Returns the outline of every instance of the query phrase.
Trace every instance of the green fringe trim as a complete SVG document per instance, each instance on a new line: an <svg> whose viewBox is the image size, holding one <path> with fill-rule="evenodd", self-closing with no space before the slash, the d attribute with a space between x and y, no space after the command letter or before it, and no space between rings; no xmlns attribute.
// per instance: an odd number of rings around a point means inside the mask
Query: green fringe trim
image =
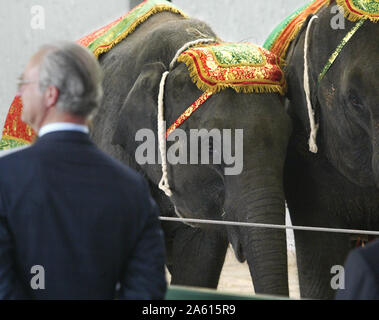
<svg viewBox="0 0 379 320"><path fill-rule="evenodd" d="M129 35L134 32L137 27L143 23L149 18L154 15L161 12L170 12L175 13L181 15L184 19L189 17L180 10L173 6L169 4L169 2L165 1L149 0L145 5L149 5L156 3L153 7L139 17L128 26L120 26L120 24L128 24L128 21L126 21L129 15L126 17L116 25L114 26L103 35L90 44L88 47L94 54L98 58L100 55L109 51L116 45L126 38ZM112 34L118 28L127 28L123 31L117 31L121 32L113 39L107 43L105 39L109 38ZM136 10L143 10L144 4L140 7L136 7L135 11Z"/></svg>
<svg viewBox="0 0 379 320"><path fill-rule="evenodd" d="M300 8L283 20L270 34L263 45L263 49L264 48L268 50L271 50L271 48L283 30L289 25L291 21L295 18L308 7L315 1L313 0L311 1Z"/></svg>

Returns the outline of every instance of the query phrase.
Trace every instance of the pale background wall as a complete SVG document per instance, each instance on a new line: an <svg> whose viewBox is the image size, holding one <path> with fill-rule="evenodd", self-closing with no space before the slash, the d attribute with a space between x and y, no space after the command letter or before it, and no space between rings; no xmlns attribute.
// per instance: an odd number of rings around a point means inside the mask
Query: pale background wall
<svg viewBox="0 0 379 320"><path fill-rule="evenodd" d="M94 0L0 0L0 38L1 42L0 55L0 127L2 128L10 105L14 97L16 90L16 82L17 78L22 72L30 56L43 44L56 40L76 40L115 19L128 10L129 6L129 0L108 0L104 1ZM31 19L36 16L31 13L32 7L37 5L42 6L45 12L45 30L31 28Z"/></svg>
<svg viewBox="0 0 379 320"><path fill-rule="evenodd" d="M75 40L89 33L115 19L129 10L131 3L136 4L139 0L0 0L0 38L1 42L0 57L0 128L2 128L10 105L13 99L16 89L15 83L18 76L22 71L28 59L42 44L56 40ZM173 3L181 8L188 14L207 22L220 37L227 41L238 41L245 40L262 44L272 29L284 18L309 0L173 0ZM35 14L31 13L32 6L41 5L45 13L45 30L31 28L31 22Z"/></svg>

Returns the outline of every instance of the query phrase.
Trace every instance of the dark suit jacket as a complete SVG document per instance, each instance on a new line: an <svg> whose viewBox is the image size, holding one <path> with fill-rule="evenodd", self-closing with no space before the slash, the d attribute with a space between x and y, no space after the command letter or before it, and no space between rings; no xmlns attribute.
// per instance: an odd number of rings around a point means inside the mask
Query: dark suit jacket
<svg viewBox="0 0 379 320"><path fill-rule="evenodd" d="M159 213L156 205L150 196L147 184L139 174L99 150L90 140L87 134L74 131L62 131L49 133L43 136L31 147L4 157L0 161L0 298L73 299L112 299L116 297L135 299L159 299L164 297L166 286L164 263L165 256L163 235L158 218ZM44 289L32 289L32 283L43 287L42 269L32 270L32 266L42 266L44 270Z"/></svg>
<svg viewBox="0 0 379 320"><path fill-rule="evenodd" d="M336 299L343 300L379 300L379 241L367 245L363 248L355 249L350 253L345 264L345 289L337 291Z"/></svg>

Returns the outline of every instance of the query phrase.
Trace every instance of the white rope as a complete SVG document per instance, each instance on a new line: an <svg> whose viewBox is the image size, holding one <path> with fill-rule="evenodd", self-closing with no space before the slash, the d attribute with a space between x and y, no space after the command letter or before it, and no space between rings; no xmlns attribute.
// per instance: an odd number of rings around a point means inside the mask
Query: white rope
<svg viewBox="0 0 379 320"><path fill-rule="evenodd" d="M165 135L166 131L164 117L164 100L165 84L169 71L165 71L162 75L159 88L158 101L158 144L162 162L162 175L161 179L159 183L159 189L165 192L168 197L171 197L173 193L171 191L168 179L168 170L166 152L166 137ZM215 42L215 39L206 38L208 39L198 39L194 41L189 42L183 45L177 52L170 64L169 68L170 72L173 68L175 63L182 52L193 46L197 45L201 43L206 43Z"/></svg>
<svg viewBox="0 0 379 320"><path fill-rule="evenodd" d="M309 143L309 150L314 153L318 152L317 142L316 141L319 125L315 123L314 114L310 97L309 71L308 66L308 57L309 35L310 29L313 21L319 17L315 14L310 20L306 32L304 48L304 91L305 91L308 114L310 122L310 126L311 130L308 145Z"/></svg>
<svg viewBox="0 0 379 320"><path fill-rule="evenodd" d="M185 43L177 52L170 64L169 68L170 72L173 68L176 62L181 53L182 53L191 47L195 46L199 44L206 43L214 43L215 41L215 39L209 38L205 38L203 39L199 39L189 42Z"/></svg>
<svg viewBox="0 0 379 320"><path fill-rule="evenodd" d="M169 185L168 179L166 149L166 143L165 130L166 132L164 117L164 88L166 79L169 73L169 70L163 73L160 83L158 99L158 141L159 149L161 157L162 165L162 177L159 183L159 189L165 192L168 197L172 197L172 192Z"/></svg>
<svg viewBox="0 0 379 320"><path fill-rule="evenodd" d="M273 224L251 223L240 222L226 221L215 220L193 219L184 218L162 217L162 216L158 218L163 221L168 221L188 223L210 224L235 226L248 227L267 228L276 229L287 229L307 231L327 232L336 233L354 234L365 235L370 235L379 236L379 231L358 230L352 229L339 229L335 228L313 227L299 226L279 225Z"/></svg>

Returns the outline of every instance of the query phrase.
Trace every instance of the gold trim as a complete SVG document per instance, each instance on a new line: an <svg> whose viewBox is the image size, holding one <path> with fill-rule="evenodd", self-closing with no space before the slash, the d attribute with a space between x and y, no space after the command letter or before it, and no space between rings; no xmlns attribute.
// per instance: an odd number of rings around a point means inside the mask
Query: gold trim
<svg viewBox="0 0 379 320"><path fill-rule="evenodd" d="M200 90L204 92L208 91L213 93L217 93L224 89L229 88L233 89L239 93L250 93L257 92L255 93L273 92L277 92L284 96L287 86L283 76L283 83L279 84L269 84L270 80L264 79L256 80L260 82L265 82L268 84L257 84L237 85L233 85L231 79L230 82L226 81L228 83L218 83L213 86L207 84L201 80L198 74L197 69L191 56L183 54L178 57L178 62L182 62L185 63L188 69L190 76L192 80Z"/></svg>
<svg viewBox="0 0 379 320"><path fill-rule="evenodd" d="M138 19L126 30L113 40L111 42L102 44L102 46L108 46L104 48L96 48L93 53L97 57L101 56L100 55L109 51L117 44L123 40L129 35L134 32L135 29L153 15L162 12L167 11L178 14L185 18L189 18L184 13L177 9L167 5L157 5L148 11L142 16Z"/></svg>

